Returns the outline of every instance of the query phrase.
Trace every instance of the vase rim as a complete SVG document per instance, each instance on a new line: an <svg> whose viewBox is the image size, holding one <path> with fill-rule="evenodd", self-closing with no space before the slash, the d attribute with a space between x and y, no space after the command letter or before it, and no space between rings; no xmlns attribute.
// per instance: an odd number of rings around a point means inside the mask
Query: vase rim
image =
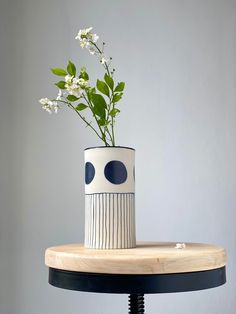
<svg viewBox="0 0 236 314"><path fill-rule="evenodd" d="M127 149L135 151L135 149L130 147L124 146L95 146L93 147L88 147L84 149L84 151L92 149L102 148L113 149L120 148Z"/></svg>

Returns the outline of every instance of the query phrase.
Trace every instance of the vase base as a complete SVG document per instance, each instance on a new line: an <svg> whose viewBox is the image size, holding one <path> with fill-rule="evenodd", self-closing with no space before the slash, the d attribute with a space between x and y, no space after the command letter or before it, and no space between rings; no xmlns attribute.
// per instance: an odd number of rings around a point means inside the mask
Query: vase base
<svg viewBox="0 0 236 314"><path fill-rule="evenodd" d="M135 233L135 197L134 193L98 193L94 194L85 195L85 222L86 220L85 229L85 247L95 249L124 249L133 248L136 246Z"/></svg>

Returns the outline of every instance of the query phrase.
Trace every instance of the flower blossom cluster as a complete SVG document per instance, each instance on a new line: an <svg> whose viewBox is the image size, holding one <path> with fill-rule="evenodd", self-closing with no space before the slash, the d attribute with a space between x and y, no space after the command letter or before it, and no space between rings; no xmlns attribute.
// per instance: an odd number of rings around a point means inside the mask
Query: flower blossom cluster
<svg viewBox="0 0 236 314"><path fill-rule="evenodd" d="M66 75L65 78L65 83L66 81L65 87L69 94L72 95L77 96L75 97L80 97L84 89L89 86L89 82L86 80L82 78L76 77L70 75Z"/></svg>
<svg viewBox="0 0 236 314"><path fill-rule="evenodd" d="M80 42L80 46L83 48L87 48L90 52L91 54L95 54L95 51L93 45L94 44L98 41L99 37L98 35L91 33L92 27L88 27L90 28L80 30L75 38L76 40L77 38Z"/></svg>
<svg viewBox="0 0 236 314"><path fill-rule="evenodd" d="M59 108L58 103L55 101L51 101L51 100L47 98L43 98L39 100L40 104L42 105L42 109L46 110L47 112L51 114L52 112L57 113Z"/></svg>
<svg viewBox="0 0 236 314"><path fill-rule="evenodd" d="M70 75L66 75L65 78L65 88L68 94L74 96L78 98L82 95L84 89L88 87L89 87L89 81L82 78L76 77ZM64 96L66 96L66 92L62 92L62 91L60 88L57 96L55 100L51 100L47 98L43 98L39 100L40 104L42 105L42 109L46 110L47 112L51 114L52 112L57 113L59 108L58 101L62 101Z"/></svg>
<svg viewBox="0 0 236 314"><path fill-rule="evenodd" d="M80 42L80 46L83 48L87 48L91 55L99 55L100 59L100 61L104 66L104 64L109 62L110 59L104 56L103 52L98 50L96 46L96 42L98 41L99 37L99 36L91 32L91 30L94 28L90 27L85 29L80 30L75 38L76 40L77 38Z"/></svg>

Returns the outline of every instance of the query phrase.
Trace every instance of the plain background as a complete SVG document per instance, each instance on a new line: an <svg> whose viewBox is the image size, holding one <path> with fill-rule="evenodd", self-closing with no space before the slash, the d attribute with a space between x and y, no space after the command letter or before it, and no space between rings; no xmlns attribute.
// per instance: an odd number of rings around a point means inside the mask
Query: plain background
<svg viewBox="0 0 236 314"><path fill-rule="evenodd" d="M0 97L1 101L0 124L1 179L0 246L0 314L28 314L127 313L127 295L88 294L54 288L47 284L47 269L44 265L44 250L49 246L83 241L84 221L83 151L85 147L99 144L96 138L84 127L73 113L62 109L58 115L49 115L41 109L37 99L44 97L52 98L58 93L53 84L56 80L49 72L50 67L65 66L69 58L79 66L86 65L92 80L102 76L103 70L95 58L79 48L79 43L74 38L80 28L93 26L95 31L106 43L107 54L112 56L117 79L126 81L126 92L120 106L121 113L117 123L117 144L136 147L136 207L137 239L148 240L215 243L225 246L228 252L227 285L204 291L146 296L146 313L205 314L234 314L236 310L235 230L236 220L236 6L236 0L180 0L132 1L32 0L0 0Z"/></svg>

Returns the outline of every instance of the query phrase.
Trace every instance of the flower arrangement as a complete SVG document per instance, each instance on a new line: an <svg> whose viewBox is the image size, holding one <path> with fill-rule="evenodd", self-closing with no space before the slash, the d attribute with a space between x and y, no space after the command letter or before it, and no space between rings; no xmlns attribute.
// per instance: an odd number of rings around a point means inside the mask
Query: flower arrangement
<svg viewBox="0 0 236 314"><path fill-rule="evenodd" d="M75 39L79 40L81 48L84 48L88 50L90 54L96 56L104 68L105 72L104 76L102 80L97 79L95 87L91 85L90 79L85 67L83 67L78 71L74 63L69 61L66 69L62 68L52 68L51 70L54 75L65 78L54 84L59 88L58 96L54 99L43 98L39 100L42 108L51 114L52 112L57 113L61 107L66 106L73 110L85 124L88 127L93 131L106 146L115 146L115 132L114 128L116 118L120 111L116 104L121 100L125 84L124 82L114 83L114 75L115 69L111 69L111 62L112 58L107 58L104 53L105 44L104 41L100 47L97 42L99 38L96 34L92 33L92 27L79 30ZM92 118L92 122L90 122L91 116Z"/></svg>

